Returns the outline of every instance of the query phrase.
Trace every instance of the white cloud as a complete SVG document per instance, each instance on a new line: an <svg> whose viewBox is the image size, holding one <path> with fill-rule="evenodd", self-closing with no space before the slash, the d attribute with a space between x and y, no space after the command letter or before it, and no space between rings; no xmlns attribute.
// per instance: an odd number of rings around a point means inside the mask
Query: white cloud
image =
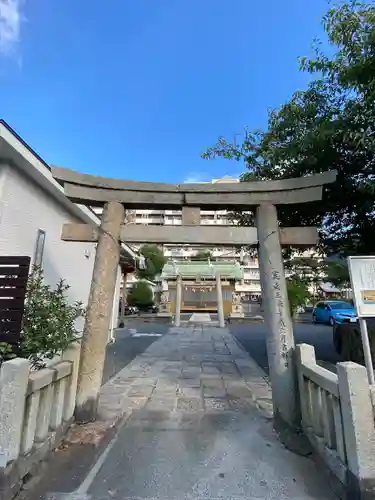
<svg viewBox="0 0 375 500"><path fill-rule="evenodd" d="M193 173L189 173L183 183L197 183L206 182L207 177L206 174L202 173L191 172Z"/></svg>
<svg viewBox="0 0 375 500"><path fill-rule="evenodd" d="M12 51L15 45L19 42L21 17L21 0L0 0L0 53L7 54Z"/></svg>
<svg viewBox="0 0 375 500"><path fill-rule="evenodd" d="M183 182L184 183L209 183L213 180L212 176L211 176L204 172L202 173L190 172L187 176ZM234 174L236 175L226 175L222 177L214 177L215 181L220 180L224 181L227 177L229 181L229 182L233 182L233 179L239 179L242 174L238 173Z"/></svg>

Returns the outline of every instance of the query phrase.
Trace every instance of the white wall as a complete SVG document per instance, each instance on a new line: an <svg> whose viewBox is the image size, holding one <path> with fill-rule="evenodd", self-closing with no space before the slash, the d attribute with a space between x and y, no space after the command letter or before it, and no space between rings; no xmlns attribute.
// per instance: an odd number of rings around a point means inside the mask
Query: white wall
<svg viewBox="0 0 375 500"><path fill-rule="evenodd" d="M33 259L34 255L38 228L44 230L46 235L43 259L43 266L46 282L54 286L61 277L72 287L69 291L69 298L72 302L78 300L82 301L87 304L95 253L94 243L86 243L64 242L60 240L62 224L68 222L83 222L64 208L49 194L42 189L16 167L0 165L0 255L28 255Z"/></svg>
<svg viewBox="0 0 375 500"><path fill-rule="evenodd" d="M114 330L118 327L119 317L119 303L121 291L121 285L122 277L121 268L119 267L117 275L116 286L113 303L112 319L111 322L110 333L109 340L113 341L115 337Z"/></svg>

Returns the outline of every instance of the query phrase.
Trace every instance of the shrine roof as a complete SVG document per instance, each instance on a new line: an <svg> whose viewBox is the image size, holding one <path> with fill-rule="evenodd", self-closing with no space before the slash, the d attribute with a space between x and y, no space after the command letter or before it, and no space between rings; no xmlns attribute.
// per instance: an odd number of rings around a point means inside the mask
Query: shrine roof
<svg viewBox="0 0 375 500"><path fill-rule="evenodd" d="M184 278L195 278L199 276L202 278L214 278L216 274L220 274L222 278L238 280L243 279L244 275L243 267L237 262L224 261L220 262L196 261L183 261L174 263L169 261L164 267L160 278L166 280L175 278L179 273Z"/></svg>

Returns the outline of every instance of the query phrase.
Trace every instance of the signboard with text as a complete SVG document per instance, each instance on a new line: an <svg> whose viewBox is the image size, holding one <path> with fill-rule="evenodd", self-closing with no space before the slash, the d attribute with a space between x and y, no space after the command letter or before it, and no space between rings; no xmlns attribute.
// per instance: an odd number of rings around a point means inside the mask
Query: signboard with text
<svg viewBox="0 0 375 500"><path fill-rule="evenodd" d="M353 294L354 301L357 311L358 317L375 317L375 256L356 256L354 257L348 257L348 264Z"/></svg>

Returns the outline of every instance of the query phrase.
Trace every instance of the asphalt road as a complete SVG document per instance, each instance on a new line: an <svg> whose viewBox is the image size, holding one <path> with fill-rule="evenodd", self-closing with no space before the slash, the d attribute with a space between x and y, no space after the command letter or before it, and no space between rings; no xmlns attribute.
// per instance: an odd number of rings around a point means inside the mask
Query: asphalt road
<svg viewBox="0 0 375 500"><path fill-rule="evenodd" d="M143 335L155 333L159 335L163 335L167 332L168 326L160 324L144 323L140 322L130 326L128 328L116 329L115 342L107 346L107 350L102 383L104 384L111 378L128 364L138 355L142 353L150 345L160 336L147 336Z"/></svg>
<svg viewBox="0 0 375 500"><path fill-rule="evenodd" d="M325 325L319 325L301 323L294 325L295 344L306 343L314 345L317 360L322 361L322 365L330 369L330 365L335 364L341 360L334 349L332 341L332 328ZM257 324L230 325L230 329L232 333L240 342L247 352L251 355L258 365L268 373L268 364L266 346L266 336L267 328L263 323Z"/></svg>

